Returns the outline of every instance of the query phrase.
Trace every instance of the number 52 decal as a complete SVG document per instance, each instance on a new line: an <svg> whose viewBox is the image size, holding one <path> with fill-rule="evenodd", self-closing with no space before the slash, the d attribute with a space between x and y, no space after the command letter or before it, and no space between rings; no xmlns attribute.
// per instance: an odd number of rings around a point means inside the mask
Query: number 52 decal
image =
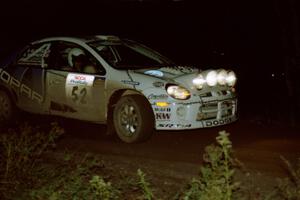
<svg viewBox="0 0 300 200"><path fill-rule="evenodd" d="M69 73L67 77L66 84L66 93L68 100L69 104L75 104L82 107L88 106L91 99L92 94L91 93L91 89L92 89L95 77L91 75L79 74L75 74Z"/></svg>
<svg viewBox="0 0 300 200"><path fill-rule="evenodd" d="M86 100L87 90L86 88L81 88L80 91L78 86L73 86L71 95L72 97L72 99L76 104L79 100L79 103L84 104L88 103L87 102Z"/></svg>

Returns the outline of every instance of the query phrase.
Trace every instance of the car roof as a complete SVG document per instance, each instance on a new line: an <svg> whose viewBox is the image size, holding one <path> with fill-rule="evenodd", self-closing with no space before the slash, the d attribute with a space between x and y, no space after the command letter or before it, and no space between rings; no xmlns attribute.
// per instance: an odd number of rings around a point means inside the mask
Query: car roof
<svg viewBox="0 0 300 200"><path fill-rule="evenodd" d="M120 41L120 38L116 36L112 35L92 35L94 36L78 37L65 37L67 36L59 37L49 37L39 40L32 42L32 44L42 43L45 42L58 41L62 41L73 42L78 44L82 44L91 42L96 41Z"/></svg>

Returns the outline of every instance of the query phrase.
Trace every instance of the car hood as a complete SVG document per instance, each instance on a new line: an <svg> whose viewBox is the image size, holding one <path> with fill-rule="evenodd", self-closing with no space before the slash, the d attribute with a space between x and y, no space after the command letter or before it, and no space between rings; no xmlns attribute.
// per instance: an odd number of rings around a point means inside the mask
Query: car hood
<svg viewBox="0 0 300 200"><path fill-rule="evenodd" d="M156 69L146 69L134 70L135 73L141 74L166 81L173 82L173 81L177 82L181 82L182 84L186 84L186 83L191 81L198 73L199 75L200 70L196 68L190 67L178 66L174 66L176 67L164 67Z"/></svg>
<svg viewBox="0 0 300 200"><path fill-rule="evenodd" d="M191 90L196 90L198 91L193 83L193 80L197 77L198 77L200 73L204 75L205 75L212 70L211 69L201 70L191 67L186 67L179 66L175 67L165 67L153 69L145 69L133 70L129 70L130 75L136 83L136 84L141 83L145 85L149 84L149 83L154 85L155 84L159 85L167 83L172 83L181 85ZM224 89L224 90L229 88L229 86L225 85L226 86L217 85L213 87L210 87L205 84L200 92L204 93L213 89Z"/></svg>

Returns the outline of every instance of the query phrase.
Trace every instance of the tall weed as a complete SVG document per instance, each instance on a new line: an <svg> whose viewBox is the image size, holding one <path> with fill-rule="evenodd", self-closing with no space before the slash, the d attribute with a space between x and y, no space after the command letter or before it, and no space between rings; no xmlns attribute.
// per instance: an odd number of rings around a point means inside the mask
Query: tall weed
<svg viewBox="0 0 300 200"><path fill-rule="evenodd" d="M154 196L150 188L150 186L149 182L146 181L145 176L146 176L144 172L140 169L138 169L137 172L137 174L139 178L139 180L138 184L143 193L145 199L147 200L151 200L155 197Z"/></svg>
<svg viewBox="0 0 300 200"><path fill-rule="evenodd" d="M232 144L228 137L229 133L224 132L226 131L221 131L217 137L216 136L217 145L213 144L206 147L205 149L205 153L203 156L204 164L200 170L200 176L198 179L194 178L191 182L187 191L183 195L182 199L187 200L231 200L233 192L239 187L239 183L233 181L235 171L234 168L234 161L232 158Z"/></svg>

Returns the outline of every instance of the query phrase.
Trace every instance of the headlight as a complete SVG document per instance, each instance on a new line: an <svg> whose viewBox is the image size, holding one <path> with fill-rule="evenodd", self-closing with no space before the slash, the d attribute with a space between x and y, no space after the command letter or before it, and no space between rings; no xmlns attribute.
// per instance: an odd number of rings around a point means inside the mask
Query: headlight
<svg viewBox="0 0 300 200"><path fill-rule="evenodd" d="M168 85L166 89L168 94L172 97L176 99L184 100L189 99L191 95L189 91L185 88L177 85Z"/></svg>
<svg viewBox="0 0 300 200"><path fill-rule="evenodd" d="M227 84L226 83L227 73L227 71L222 69L218 72L217 76L217 80L218 84L223 85Z"/></svg>
<svg viewBox="0 0 300 200"><path fill-rule="evenodd" d="M209 72L206 77L206 81L209 86L215 86L217 83L217 72L213 70Z"/></svg>
<svg viewBox="0 0 300 200"><path fill-rule="evenodd" d="M236 82L237 79L235 73L233 71L229 71L226 79L226 83L230 86L234 86Z"/></svg>

